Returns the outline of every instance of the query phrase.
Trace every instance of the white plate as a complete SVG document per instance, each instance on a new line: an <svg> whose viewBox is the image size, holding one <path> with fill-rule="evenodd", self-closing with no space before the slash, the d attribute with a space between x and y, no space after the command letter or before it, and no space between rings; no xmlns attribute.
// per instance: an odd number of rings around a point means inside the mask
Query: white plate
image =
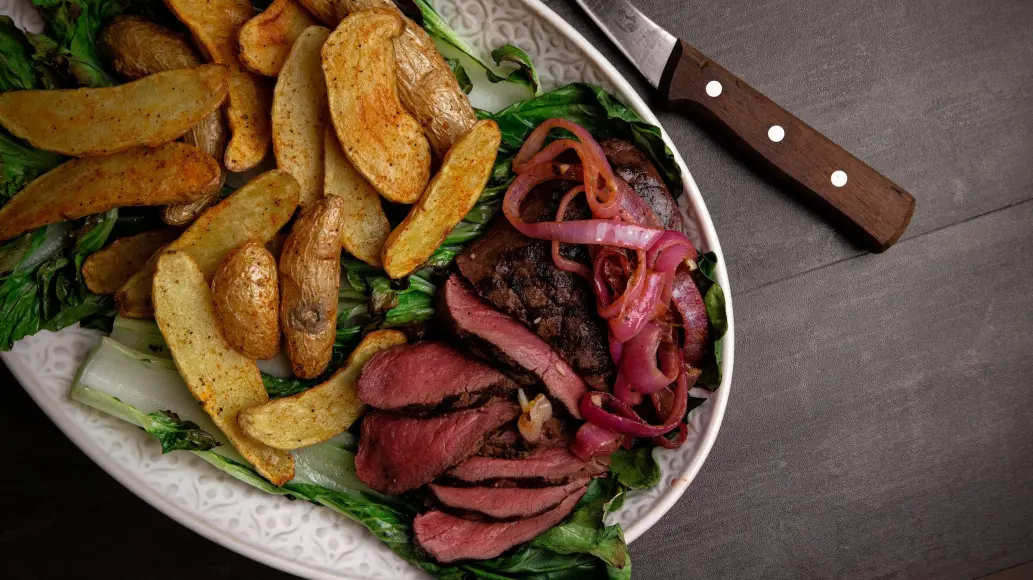
<svg viewBox="0 0 1033 580"><path fill-rule="evenodd" d="M355 579L422 578L423 574L400 559L359 525L327 509L302 502L267 495L224 475L191 454L161 454L159 446L140 430L68 399L68 389L76 369L99 335L76 327L57 333L43 332L23 340L2 357L17 379L48 416L89 457L138 496L182 524L232 550L286 572L313 579ZM603 85L653 124L660 124L645 104L614 68L570 26L538 0L432 0L446 21L482 53L507 42L522 48L534 59L546 90L579 80ZM734 352L734 334L729 284L718 239L699 191L676 151L686 188L680 202L692 239L700 249L716 251L720 258L717 276L726 293L729 326L724 354L722 386L693 415L688 441L678 450L658 452L665 476L654 489L630 494L623 509L615 515L630 542L646 531L678 500L705 461L718 432L728 400ZM22 27L37 31L42 23L27 0L0 0L0 13L8 14ZM669 148L676 149L665 134Z"/></svg>

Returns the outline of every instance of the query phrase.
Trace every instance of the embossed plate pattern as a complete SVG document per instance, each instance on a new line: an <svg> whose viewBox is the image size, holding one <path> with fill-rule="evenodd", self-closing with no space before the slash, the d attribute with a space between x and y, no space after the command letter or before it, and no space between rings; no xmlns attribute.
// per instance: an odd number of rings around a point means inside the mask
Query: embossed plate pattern
<svg viewBox="0 0 1033 580"><path fill-rule="evenodd" d="M235 551L279 569L312 579L389 579L426 577L394 554L359 525L327 509L264 494L223 474L191 454L160 454L160 448L140 430L70 400L67 391L77 368L99 337L95 332L74 327L58 333L41 332L18 343L3 359L26 390L61 430L89 457L138 496L187 527ZM612 91L650 122L660 124L635 92L610 64L567 24L538 0L433 0L445 20L484 55L490 48L509 43L525 49L535 61L546 90L578 80L599 84ZM612 517L621 523L630 542L656 522L684 492L707 456L717 434L728 399L734 351L731 295L722 255L717 275L728 300L729 331L726 340L723 384L705 404L693 412L688 442L678 450L657 452L665 475L656 488L630 494L622 510ZM702 249L721 253L718 239L695 182L679 158L686 187L679 203L692 240ZM10 15L19 26L37 32L43 23L28 0L0 0L0 13Z"/></svg>

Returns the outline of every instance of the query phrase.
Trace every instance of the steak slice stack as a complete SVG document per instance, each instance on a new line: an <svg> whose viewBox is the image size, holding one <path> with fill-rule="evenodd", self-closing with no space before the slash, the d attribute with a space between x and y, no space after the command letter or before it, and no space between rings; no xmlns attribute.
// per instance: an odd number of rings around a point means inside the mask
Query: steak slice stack
<svg viewBox="0 0 1033 580"><path fill-rule="evenodd" d="M517 545L531 540L559 523L570 514L587 488L583 487L569 495L555 507L537 516L510 522L488 522L469 520L437 510L424 513L416 517L413 526L417 543L436 560L442 563L448 563L460 560L480 560L492 558Z"/></svg>
<svg viewBox="0 0 1033 580"><path fill-rule="evenodd" d="M520 407L513 402L497 401L482 406L430 418L416 418L396 415L379 411L371 411L363 420L356 459L356 475L373 489L382 493L395 495L415 489L432 481L452 466L473 455L482 446L487 435L519 416Z"/></svg>
<svg viewBox="0 0 1033 580"><path fill-rule="evenodd" d="M518 387L513 381L494 368L443 342L423 342L413 345L402 345L376 354L366 364L357 385L357 395L363 403L382 410L428 410L438 408L464 408L485 400L488 396L507 393Z"/></svg>
<svg viewBox="0 0 1033 580"><path fill-rule="evenodd" d="M478 483L501 479L508 480L527 479L555 484L562 483L574 478L593 477L605 474L608 470L608 465L596 460L584 461L574 455L565 447L539 449L524 458L485 457L481 456L472 457L448 471L450 477L472 483Z"/></svg>
<svg viewBox="0 0 1033 580"><path fill-rule="evenodd" d="M579 401L588 389L581 377L543 340L523 325L480 300L457 274L453 274L439 293L442 304L441 310L455 333L471 348L488 360L492 360L508 368L522 384L543 383L552 399L561 403L571 415L577 418L581 417L578 407Z"/></svg>
<svg viewBox="0 0 1033 580"><path fill-rule="evenodd" d="M453 487L431 483L430 489L437 500L447 507L468 512L475 512L494 519L503 520L536 516L556 506L570 495L588 484L589 478L580 478L563 485L532 488L510 487L506 488L484 487Z"/></svg>

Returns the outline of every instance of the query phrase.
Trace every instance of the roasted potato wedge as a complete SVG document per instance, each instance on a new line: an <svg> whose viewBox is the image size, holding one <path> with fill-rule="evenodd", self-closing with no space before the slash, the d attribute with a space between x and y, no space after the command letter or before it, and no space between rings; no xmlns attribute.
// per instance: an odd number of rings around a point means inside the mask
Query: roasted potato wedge
<svg viewBox="0 0 1033 580"><path fill-rule="evenodd" d="M254 73L277 77L295 41L305 29L320 23L296 0L275 0L268 8L249 20L241 27L239 35L239 58L243 65Z"/></svg>
<svg viewBox="0 0 1033 580"><path fill-rule="evenodd" d="M336 371L326 382L299 394L274 400L241 411L237 420L246 435L269 446L280 449L293 449L323 442L348 429L364 413L364 406L356 395L356 386L363 367L377 352L407 343L405 334L394 330L378 330L366 335L351 354L344 366Z"/></svg>
<svg viewBox="0 0 1033 580"><path fill-rule="evenodd" d="M388 10L403 17L406 27L405 32L394 40L397 88L401 103L422 127L431 147L438 159L442 158L456 141L473 127L477 119L467 97L463 92L450 68L436 48L433 41L423 28L403 15L391 0L341 0L337 3L338 9L350 13L365 10Z"/></svg>
<svg viewBox="0 0 1033 580"><path fill-rule="evenodd" d="M323 373L329 363L335 338L341 254L340 231L344 203L339 197L327 197L312 203L304 209L293 225L280 255L281 325L284 334L285 350L295 375L302 378L313 378Z"/></svg>
<svg viewBox="0 0 1033 580"><path fill-rule="evenodd" d="M292 217L298 202L298 184L290 175L280 170L272 170L260 175L216 205L208 209L166 249L185 252L197 262L207 280L211 280L221 262L230 251L249 240L269 241ZM114 295L120 315L130 318L146 318L153 315L151 288L157 256L132 277Z"/></svg>
<svg viewBox="0 0 1033 580"><path fill-rule="evenodd" d="M263 360L275 357L279 350L280 335L278 314L279 306L279 290L276 260L263 243L257 240L252 240L228 253L216 272L211 285L216 315L224 338L237 351L252 359Z"/></svg>
<svg viewBox="0 0 1033 580"><path fill-rule="evenodd" d="M271 448L248 437L239 427L237 417L241 410L268 402L268 397L258 367L254 361L233 350L220 333L207 280L196 262L185 251L162 252L154 277L154 296L156 320L178 370L193 395L238 452L272 483L280 485L292 479L294 474L294 458L287 452Z"/></svg>
<svg viewBox="0 0 1033 580"><path fill-rule="evenodd" d="M351 164L342 151L335 132L332 127L327 127L325 133L324 157L325 161L324 195L339 197L344 203L341 231L341 242L344 249L360 260L377 267L381 267L381 253L390 231L390 224L382 206L381 198L369 183Z"/></svg>
<svg viewBox="0 0 1033 580"><path fill-rule="evenodd" d="M221 181L221 171L216 161L195 147L174 141L156 148L139 147L106 156L70 160L32 181L0 209L0 240L5 240L41 226L126 206L164 205L170 203L192 201L217 190Z"/></svg>
<svg viewBox="0 0 1033 580"><path fill-rule="evenodd" d="M81 272L86 286L92 292L100 295L115 293L134 274L142 269L150 258L157 252L180 235L181 230L174 228L164 228L148 231L132 236L120 238L102 249L89 255L83 263Z"/></svg>
<svg viewBox="0 0 1033 580"><path fill-rule="evenodd" d="M473 207L480 196L489 178L501 140L501 132L493 120L481 120L448 151L438 173L434 176L420 200L410 211L407 217L389 236L383 250L383 266L389 277L398 278L409 274L426 261L452 230Z"/></svg>
<svg viewBox="0 0 1033 580"><path fill-rule="evenodd" d="M321 67L321 48L330 34L329 30L321 26L310 26L298 37L278 77L274 92L272 111L273 150L278 167L294 176L301 188L300 202L303 207L323 196L324 166L324 131L328 119L326 86Z"/></svg>
<svg viewBox="0 0 1033 580"><path fill-rule="evenodd" d="M143 17L134 15L118 15L103 29L98 42L98 46L115 71L130 80L135 80L159 72L200 66L203 61L188 39L166 27L158 25Z"/></svg>
<svg viewBox="0 0 1033 580"><path fill-rule="evenodd" d="M157 146L178 138L220 106L226 97L229 84L229 70L224 66L204 65L196 68L174 70L148 76L136 81L113 87L58 90L33 90L11 91L0 94L0 125L16 136L24 139L38 148L73 156L86 156L111 154L142 145Z"/></svg>
<svg viewBox="0 0 1033 580"><path fill-rule="evenodd" d="M344 16L338 13L338 0L299 0L304 7L313 15L325 24L331 27L335 27Z"/></svg>
<svg viewBox="0 0 1033 580"><path fill-rule="evenodd" d="M414 203L420 196L429 178L431 156L428 143L420 126L399 102L395 87L395 69L392 40L404 32L404 23L398 15L387 12L365 11L352 14L343 20L324 45L322 53L324 71L327 84L331 118L343 150L356 169L388 200L400 203Z"/></svg>
<svg viewBox="0 0 1033 580"><path fill-rule="evenodd" d="M271 142L271 131L269 117L272 91L268 81L243 68L238 57L238 36L241 26L255 15L250 0L166 0L166 4L179 20L185 24L213 61L230 67L231 71L226 112L231 134L224 158L224 165L229 171L242 172L257 166L264 158Z"/></svg>
<svg viewBox="0 0 1033 580"><path fill-rule="evenodd" d="M176 32L136 15L121 15L114 18L101 34L99 46L115 70L130 80L165 71L199 66L203 61L188 41ZM221 161L226 147L227 135L221 109L217 109L204 118L184 135L183 141L196 146L204 152ZM163 220L170 225L187 225L216 200L218 189L207 196L192 202L167 206L162 213Z"/></svg>

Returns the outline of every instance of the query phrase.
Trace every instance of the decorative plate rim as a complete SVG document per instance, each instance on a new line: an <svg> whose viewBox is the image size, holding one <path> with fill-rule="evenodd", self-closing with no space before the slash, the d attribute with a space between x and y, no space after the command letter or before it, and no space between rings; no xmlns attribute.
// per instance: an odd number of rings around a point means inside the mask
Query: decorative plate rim
<svg viewBox="0 0 1033 580"><path fill-rule="evenodd" d="M661 493L651 507L624 531L627 542L632 542L655 524L681 497L708 457L721 426L729 397L734 359L734 322L731 291L723 255L717 235L699 189L675 145L645 102L615 67L577 31L540 0L518 0L527 8L554 28L584 54L614 88L622 100L649 122L661 127L663 139L671 149L682 174L687 202L702 228L701 232L710 250L719 255L717 277L725 292L728 325L723 356L721 385L709 400L710 415L690 461L680 474L674 474L666 490ZM131 476L131 470L119 464L92 439L87 432L59 409L57 401L48 399L41 390L27 387L39 382L24 361L8 351L0 355L18 382L55 425L84 453L109 475L137 496L172 519L204 537L251 559L285 572L319 580L362 579L342 573L333 573L277 552L264 551L240 540L213 525L199 514L178 506L139 479Z"/></svg>

